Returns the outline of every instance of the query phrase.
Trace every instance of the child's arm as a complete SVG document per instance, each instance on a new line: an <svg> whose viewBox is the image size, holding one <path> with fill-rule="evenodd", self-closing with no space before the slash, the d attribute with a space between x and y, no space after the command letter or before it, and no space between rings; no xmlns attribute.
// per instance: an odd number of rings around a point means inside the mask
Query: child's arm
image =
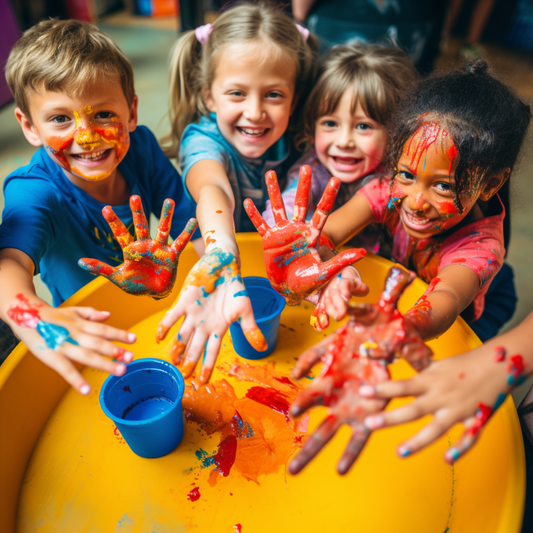
<svg viewBox="0 0 533 533"><path fill-rule="evenodd" d="M397 448L398 454L403 457L420 450L438 438L459 421L465 425L465 431L457 443L445 452L445 460L451 464L470 449L479 436L479 432L490 416L501 404L511 390L522 383L526 376L533 373L533 348L531 342L531 331L533 327L533 311L514 329L467 353L432 362L429 367L409 380L383 382L372 386L362 386L358 391L364 398L385 399L396 397L415 396L415 401L391 411L378 413L366 418L365 425L371 430L405 423L432 413L433 420L416 434Z"/></svg>
<svg viewBox="0 0 533 533"><path fill-rule="evenodd" d="M172 349L172 358L176 364L181 363L182 354L190 341L184 364L184 377L191 375L204 350L204 345L208 343L200 381L204 383L208 380L220 349L222 338L232 321L239 320L245 335L256 350L264 351L268 346L255 321L250 301L240 275L240 259L233 229L234 196L223 165L217 161L207 159L195 163L187 174L187 188L197 204L197 217L206 248L205 254L192 269L186 279L176 303L160 323L157 336L158 340L164 339L169 329L181 316L186 315Z"/></svg>
<svg viewBox="0 0 533 533"><path fill-rule="evenodd" d="M87 365L119 376L125 373L126 367L121 363L115 363L109 359L116 358L127 363L133 359L132 353L109 342L116 341L131 344L136 340L135 334L99 323L107 319L110 313L101 311L86 307L53 308L36 295L32 279L34 268L33 262L27 254L17 249L5 248L0 251L0 318L8 324L34 355L57 372L71 385L82 394L89 394L90 387L73 363Z"/></svg>

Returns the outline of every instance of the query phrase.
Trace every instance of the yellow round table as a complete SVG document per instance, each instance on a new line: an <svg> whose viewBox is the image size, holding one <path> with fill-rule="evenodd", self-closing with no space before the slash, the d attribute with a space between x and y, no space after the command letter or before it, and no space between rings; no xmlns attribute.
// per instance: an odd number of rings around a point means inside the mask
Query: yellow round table
<svg viewBox="0 0 533 533"><path fill-rule="evenodd" d="M106 374L87 367L82 371L93 387L89 397L83 397L68 387L64 381L20 345L0 368L0 531L24 533L175 533L183 531L245 533L304 531L308 532L437 533L514 533L520 530L525 494L525 464L519 422L510 396L488 423L476 447L453 467L443 461L444 452L463 430L459 425L424 451L401 461L395 454L396 445L426 424L430 418L375 432L356 463L344 478L335 473L335 467L351 432L344 427L304 471L295 477L286 472L287 458L274 449L253 451L256 477L245 476L236 466L225 476L204 461L216 451L222 437L196 422L186 421L183 441L175 451L159 459L144 459L133 454L99 406L98 395ZM100 277L71 297L64 305L86 305L112 312L109 324L136 332L135 357L159 357L168 360L168 346L154 342L156 325L176 297L185 276L198 258L190 245L180 257L178 280L172 296L162 301L131 297ZM264 372L282 382L294 365L295 357L324 336L309 327L310 304L284 309L276 349L267 359L249 362L251 371ZM460 318L446 334L429 344L438 358L458 354L481 344ZM211 382L226 380L240 406L253 382L237 379L228 372L237 360L227 333ZM261 242L257 234L238 234L243 276L265 276ZM391 263L370 254L357 265L371 290L365 301L376 301ZM283 412L269 412L259 424L274 444L285 436L268 427L268 420L284 425ZM417 279L399 300L403 312L423 293L426 285ZM401 360L390 367L394 379L413 376L410 366ZM325 408L314 408L304 432L310 433L324 417ZM396 400L388 405L392 409L409 399ZM338 325L334 322L324 334L330 334ZM266 465L277 452L276 465Z"/></svg>

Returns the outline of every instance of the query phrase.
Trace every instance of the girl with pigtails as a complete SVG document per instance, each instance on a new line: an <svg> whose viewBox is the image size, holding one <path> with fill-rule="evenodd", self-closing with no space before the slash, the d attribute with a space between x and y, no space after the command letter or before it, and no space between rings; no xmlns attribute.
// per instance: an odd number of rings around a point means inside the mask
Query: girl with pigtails
<svg viewBox="0 0 533 533"><path fill-rule="evenodd" d="M220 347L223 336L232 321L239 320L246 338L258 351L266 350L267 344L254 319L251 303L241 278L239 252L234 232L254 229L243 208L243 200L250 197L260 210L264 208L266 189L263 176L266 171L278 167L288 156L288 145L284 136L299 99L312 81L315 48L313 38L306 29L298 26L285 14L272 6L243 4L230 8L210 24L184 34L177 43L172 57L170 111L172 129L166 140L166 155L178 158L186 190L197 203L197 216L206 249L205 253L188 275L176 304L163 319L158 330L158 339L164 339L169 328L185 315L171 352L172 361L180 365L186 348L189 344L182 369L185 378L192 374L207 342L206 354L199 382L208 381ZM350 258L335 258L338 271L351 262Z"/></svg>

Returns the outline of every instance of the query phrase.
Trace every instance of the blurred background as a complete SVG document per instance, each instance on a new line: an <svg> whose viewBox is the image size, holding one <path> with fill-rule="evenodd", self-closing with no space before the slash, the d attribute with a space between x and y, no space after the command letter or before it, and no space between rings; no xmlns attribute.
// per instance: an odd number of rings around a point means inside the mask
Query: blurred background
<svg viewBox="0 0 533 533"><path fill-rule="evenodd" d="M321 51L336 43L365 40L395 43L403 48L422 74L435 69L459 68L469 58L484 57L489 61L495 74L515 89L523 100L533 104L533 0L454 0L440 2L429 0L294 0L290 2L276 2L319 37ZM147 125L159 138L167 132L168 68L169 51L181 32L213 20L226 2L212 0L0 0L0 61L3 68L11 47L23 31L42 19L50 17L75 18L94 22L113 38L133 63L136 91L139 97L139 123ZM514 268L519 307L505 329L517 324L533 309L533 189L533 153L530 133L511 183L512 230L507 262ZM3 75L0 79L0 183L19 166L28 164L35 149L27 143L13 114L15 107ZM519 403L533 382L529 380L513 393L515 400ZM51 303L51 298L45 286L37 278L36 283L39 296ZM0 211L3 210L3 195L0 195Z"/></svg>

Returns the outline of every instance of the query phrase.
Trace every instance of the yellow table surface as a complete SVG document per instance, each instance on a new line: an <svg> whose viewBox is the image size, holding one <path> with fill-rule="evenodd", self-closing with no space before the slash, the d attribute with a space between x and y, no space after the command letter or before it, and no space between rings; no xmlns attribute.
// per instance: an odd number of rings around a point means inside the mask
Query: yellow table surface
<svg viewBox="0 0 533 533"><path fill-rule="evenodd" d="M211 468L203 468L196 452L200 449L214 451L220 440L218 434L208 435L194 422L186 422L182 444L169 455L156 459L145 459L134 455L99 406L98 395L106 374L86 367L83 372L93 389L88 398L80 395L20 345L0 369L0 531L71 533L175 533L183 531L214 532L317 532L428 533L519 532L525 495L525 464L519 424L512 399L508 398L488 423L476 447L453 467L444 463L443 453L459 436L463 428L458 425L427 449L402 461L395 454L396 445L422 427L430 418L375 432L355 465L345 477L338 476L334 469L351 432L345 426L310 465L296 477L288 474L283 464L276 473L260 476L256 482L245 479L236 469L210 483ZM197 257L190 245L181 256L177 283L172 296L162 301L129 296L104 279L97 279L70 298L65 305L87 305L111 311L110 324L137 332L136 357L159 357L168 360L166 343L157 346L154 335L157 323L178 294L181 283ZM274 362L276 371L288 376L298 354L324 337L309 326L311 306L305 303L284 309L276 348L269 358L249 364L264 365ZM479 345L479 341L460 318L446 334L430 344L437 357L452 356ZM265 276L261 243L256 234L239 234L238 239L242 255L242 274ZM376 301L391 263L371 254L357 265L371 290L365 301ZM227 379L241 398L252 384L226 375L236 357L228 332L212 380ZM426 285L417 279L400 299L400 311L405 311L422 293ZM403 361L390 365L394 379L409 377L414 374L408 364ZM321 422L327 410L316 407L310 415L308 433ZM197 487L201 497L193 502L188 496ZM409 399L395 400L388 407L397 407ZM325 333L330 334L339 324L333 323Z"/></svg>

